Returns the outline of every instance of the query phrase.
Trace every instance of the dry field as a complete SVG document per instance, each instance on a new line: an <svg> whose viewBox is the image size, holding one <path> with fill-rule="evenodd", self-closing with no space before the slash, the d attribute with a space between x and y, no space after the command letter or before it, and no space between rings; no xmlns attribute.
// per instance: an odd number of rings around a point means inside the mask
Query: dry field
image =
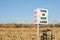
<svg viewBox="0 0 60 40"><path fill-rule="evenodd" d="M31 25L33 24L29 25L27 25L23 24L25 25L19 24L20 25L14 24L8 24L10 25L6 24L0 24L0 28L1 26L0 31L0 40L37 40L37 34L36 25ZM47 38L47 40L60 40L60 27L59 29L60 26L58 25L40 25L42 26L39 30L39 36L40 40L44 40L42 39L45 35ZM16 28L16 26L17 26L17 27ZM48 26L49 26L49 27L48 28ZM54 27L55 26L57 27ZM59 26L59 27L58 28L58 26ZM46 39L46 38L45 37L45 39Z"/></svg>

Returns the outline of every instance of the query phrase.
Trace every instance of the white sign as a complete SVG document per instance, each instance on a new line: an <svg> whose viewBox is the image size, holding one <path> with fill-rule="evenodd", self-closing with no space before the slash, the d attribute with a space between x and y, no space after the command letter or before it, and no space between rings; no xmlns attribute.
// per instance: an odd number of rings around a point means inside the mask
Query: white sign
<svg viewBox="0 0 60 40"><path fill-rule="evenodd" d="M41 9L37 8L39 9L34 10L34 24L48 24L48 10L46 9Z"/></svg>

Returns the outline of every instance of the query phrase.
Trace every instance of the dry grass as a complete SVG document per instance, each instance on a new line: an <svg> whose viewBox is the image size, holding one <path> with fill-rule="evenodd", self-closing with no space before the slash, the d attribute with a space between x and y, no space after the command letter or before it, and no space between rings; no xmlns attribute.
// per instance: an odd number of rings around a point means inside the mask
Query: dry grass
<svg viewBox="0 0 60 40"><path fill-rule="evenodd" d="M35 24L0 24L0 28L34 28L35 26L35 29L37 25ZM41 28L48 28L49 27L50 28L55 27L60 28L60 24L53 24L55 25L51 24L47 24L49 25L40 25Z"/></svg>
<svg viewBox="0 0 60 40"><path fill-rule="evenodd" d="M36 26L38 25L35 24L0 24L0 40L37 40L37 30ZM52 30L46 34L50 35L51 38L51 34L52 34L54 38L52 39L55 40L60 40L60 24L54 24L56 25L49 24L47 25L40 25L39 33L40 37L40 40L43 33L43 30L48 30L46 29Z"/></svg>

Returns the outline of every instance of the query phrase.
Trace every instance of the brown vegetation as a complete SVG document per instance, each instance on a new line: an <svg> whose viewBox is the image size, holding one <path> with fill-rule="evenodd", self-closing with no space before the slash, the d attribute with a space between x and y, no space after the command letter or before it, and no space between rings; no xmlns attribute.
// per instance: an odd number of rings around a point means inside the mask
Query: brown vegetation
<svg viewBox="0 0 60 40"><path fill-rule="evenodd" d="M35 29L37 25L35 24L0 24L0 28L34 28L35 26ZM60 27L60 24L53 24L55 25L51 24L47 24L49 25L40 25L40 28L45 28L50 27L48 28L56 27Z"/></svg>

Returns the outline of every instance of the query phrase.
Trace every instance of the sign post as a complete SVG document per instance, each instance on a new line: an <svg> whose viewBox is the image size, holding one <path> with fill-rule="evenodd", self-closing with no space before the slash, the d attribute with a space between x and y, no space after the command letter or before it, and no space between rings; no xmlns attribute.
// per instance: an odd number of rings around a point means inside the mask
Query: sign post
<svg viewBox="0 0 60 40"><path fill-rule="evenodd" d="M40 27L38 23L37 26L37 40L40 40L39 35L39 27Z"/></svg>

